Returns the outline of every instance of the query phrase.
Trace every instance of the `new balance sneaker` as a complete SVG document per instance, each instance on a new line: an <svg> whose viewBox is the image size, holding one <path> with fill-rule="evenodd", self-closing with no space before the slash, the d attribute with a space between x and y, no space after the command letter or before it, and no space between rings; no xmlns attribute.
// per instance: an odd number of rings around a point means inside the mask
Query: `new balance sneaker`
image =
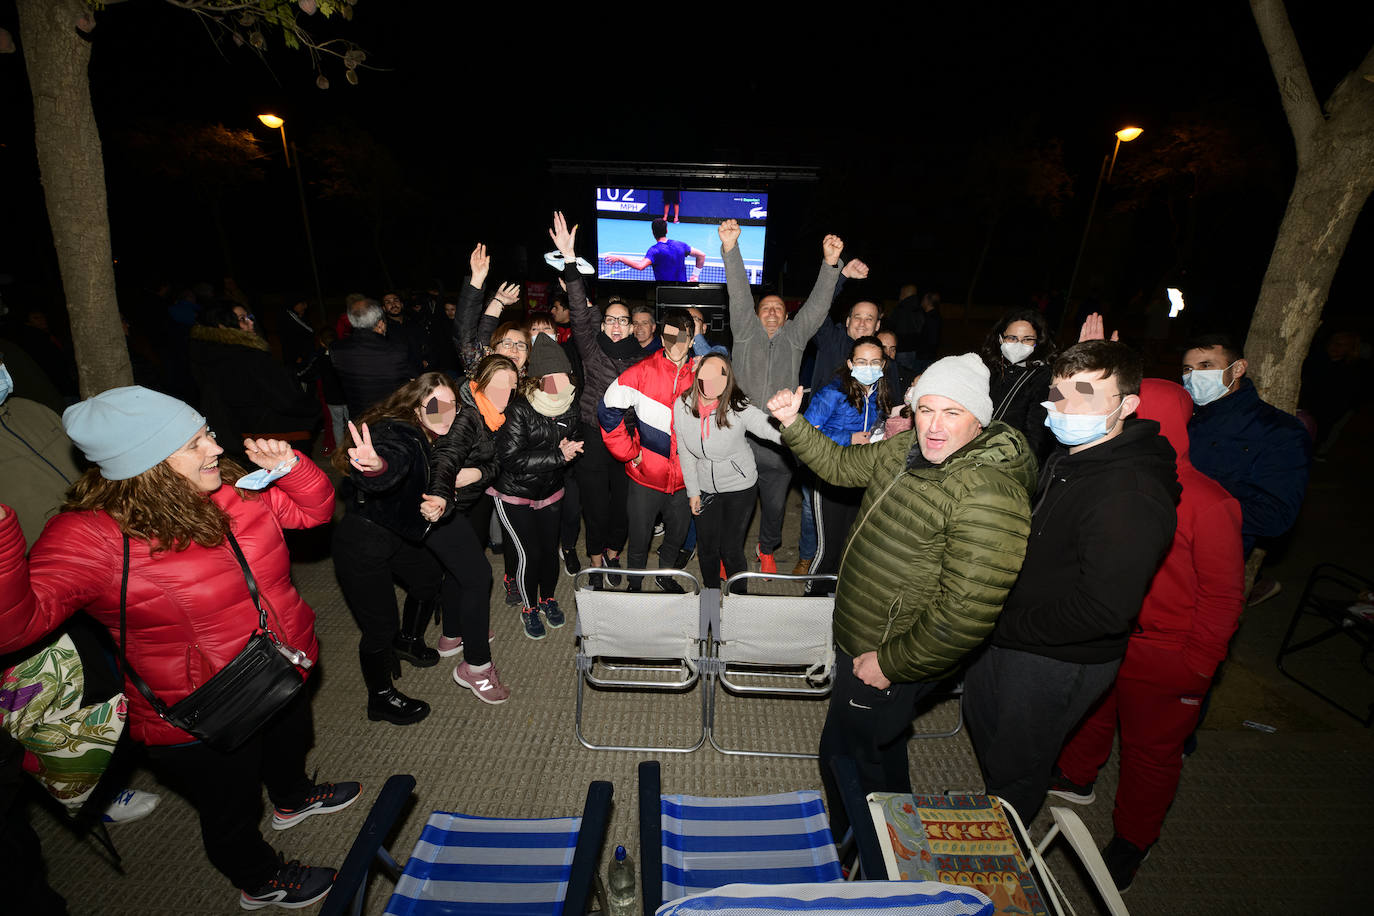
<svg viewBox="0 0 1374 916"><path fill-rule="evenodd" d="M510 697L510 690L500 682L497 670L493 664L489 664L485 671L478 671L465 662L461 662L454 670L452 677L456 683L471 690L481 701L494 705L502 704Z"/></svg>
<svg viewBox="0 0 1374 916"><path fill-rule="evenodd" d="M539 609L550 628L557 628L562 627L565 623L565 616L559 607L555 599L551 598L546 598L540 601Z"/></svg>
<svg viewBox="0 0 1374 916"><path fill-rule="evenodd" d="M525 607L521 613L525 635L532 639L543 639L546 635L545 627L540 617L538 608Z"/></svg>
<svg viewBox="0 0 1374 916"><path fill-rule="evenodd" d="M563 561L564 567L568 575L574 576L580 571L581 567L575 549L560 547L559 550Z"/></svg>
<svg viewBox="0 0 1374 916"><path fill-rule="evenodd" d="M1087 805L1093 803L1095 799L1095 781L1084 784L1073 783L1057 766L1053 772L1049 794L1080 805Z"/></svg>
<svg viewBox="0 0 1374 916"><path fill-rule="evenodd" d="M333 813L348 807L358 799L361 787L360 782L349 782L317 784L300 806L292 809L275 807L272 822L273 830L286 830L312 815Z"/></svg>
<svg viewBox="0 0 1374 916"><path fill-rule="evenodd" d="M104 823L125 823L145 817L155 809L161 798L155 793L129 788L118 793L101 816Z"/></svg>
<svg viewBox="0 0 1374 916"><path fill-rule="evenodd" d="M449 637L441 635L437 642L437 648L438 652L441 657L451 657L458 654L463 651L463 640L462 636L454 637ZM490 644L494 639L494 631L489 629L488 640Z"/></svg>
<svg viewBox="0 0 1374 916"><path fill-rule="evenodd" d="M1129 889L1139 868L1150 854L1150 847L1141 849L1118 835L1114 835L1102 851L1103 859L1118 891L1124 892Z"/></svg>
<svg viewBox="0 0 1374 916"><path fill-rule="evenodd" d="M778 571L774 554L770 553L763 553L760 548L758 555L760 567L759 572L769 574L776 574Z"/></svg>
<svg viewBox="0 0 1374 916"><path fill-rule="evenodd" d="M618 588L621 584L622 576L612 573L605 573L605 579L606 585L611 588ZM603 558L604 567L610 569L617 569L621 568L620 558L607 555Z"/></svg>
<svg viewBox="0 0 1374 916"><path fill-rule="evenodd" d="M297 860L286 861L278 852L279 866L276 873L262 885L254 889L241 891L240 906L246 910L255 910L271 905L293 909L307 907L325 897L331 889L336 876L335 870L330 868L304 866Z"/></svg>
<svg viewBox="0 0 1374 916"><path fill-rule="evenodd" d="M520 593L516 578L507 575L503 577L503 581L505 590L505 604L509 606L516 606L521 605L523 600Z"/></svg>

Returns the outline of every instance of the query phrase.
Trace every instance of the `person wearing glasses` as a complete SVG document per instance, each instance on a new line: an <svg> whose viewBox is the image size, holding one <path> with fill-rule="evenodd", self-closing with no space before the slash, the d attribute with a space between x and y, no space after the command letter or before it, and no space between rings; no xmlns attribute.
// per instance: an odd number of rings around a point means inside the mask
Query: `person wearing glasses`
<svg viewBox="0 0 1374 916"><path fill-rule="evenodd" d="M886 363L881 341L870 334L853 341L846 361L837 371L832 381L813 396L804 416L811 425L842 447L868 443L875 428L882 426L895 401L885 374ZM838 486L819 479L813 491L813 506L818 523L817 547L811 568L812 574L834 574L838 569L842 545L856 518L865 488Z"/></svg>
<svg viewBox="0 0 1374 916"><path fill-rule="evenodd" d="M990 373L990 394L993 405L993 420L1005 422L1024 435L1038 463L1042 466L1053 449L1055 441L1046 426L1046 409L1042 406L1050 384L1050 368L1058 352L1047 324L1040 312L1032 309L1018 309L1007 313L994 325L985 339L980 354Z"/></svg>

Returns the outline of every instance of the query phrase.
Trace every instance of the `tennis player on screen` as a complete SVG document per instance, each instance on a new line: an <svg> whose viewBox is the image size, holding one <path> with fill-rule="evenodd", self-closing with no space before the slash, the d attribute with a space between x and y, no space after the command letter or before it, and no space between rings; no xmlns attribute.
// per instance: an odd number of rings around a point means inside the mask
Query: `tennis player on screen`
<svg viewBox="0 0 1374 916"><path fill-rule="evenodd" d="M689 255L695 259L696 267L690 278L690 282L697 282L706 260L706 254L684 242L668 239L667 222L663 219L654 219L651 226L656 243L648 249L642 259L612 254L602 256L607 263L623 263L637 270L645 270L652 266L656 282L688 282L685 260Z"/></svg>

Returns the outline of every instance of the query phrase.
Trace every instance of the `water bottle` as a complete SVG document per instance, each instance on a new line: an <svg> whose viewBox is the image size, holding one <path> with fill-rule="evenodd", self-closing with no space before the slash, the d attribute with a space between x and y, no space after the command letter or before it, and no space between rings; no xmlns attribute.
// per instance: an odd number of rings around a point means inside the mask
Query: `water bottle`
<svg viewBox="0 0 1374 916"><path fill-rule="evenodd" d="M607 880L610 916L635 916L636 910L635 874L632 860L628 857L624 845L617 845L614 854L614 860L608 868Z"/></svg>

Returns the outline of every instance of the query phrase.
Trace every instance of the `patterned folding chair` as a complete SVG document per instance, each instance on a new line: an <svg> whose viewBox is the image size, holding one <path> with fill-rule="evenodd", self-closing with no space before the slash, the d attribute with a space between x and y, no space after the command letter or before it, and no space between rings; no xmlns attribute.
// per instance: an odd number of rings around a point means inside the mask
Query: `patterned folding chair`
<svg viewBox="0 0 1374 916"><path fill-rule="evenodd" d="M783 884L842 881L840 865L819 792L813 790L742 798L717 798L662 794L658 761L644 761L639 766L640 847L644 913L649 916L661 903L731 884Z"/></svg>

